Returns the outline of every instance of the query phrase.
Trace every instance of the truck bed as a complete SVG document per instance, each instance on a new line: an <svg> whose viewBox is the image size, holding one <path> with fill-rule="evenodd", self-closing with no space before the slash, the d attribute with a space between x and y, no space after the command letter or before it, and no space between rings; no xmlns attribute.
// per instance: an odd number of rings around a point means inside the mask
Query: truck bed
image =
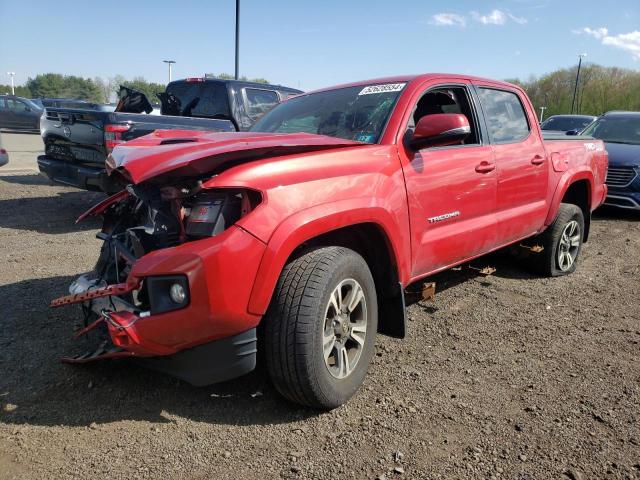
<svg viewBox="0 0 640 480"><path fill-rule="evenodd" d="M121 126L128 129L121 133L121 140L126 141L146 135L156 130L191 130L229 132L236 131L230 120L174 116L108 112L91 110L59 108L47 108L41 122L41 131L45 147L45 155L38 157L39 170L53 181L90 190L101 190L109 192L115 188L104 170L106 158L109 152L105 144L105 125Z"/></svg>

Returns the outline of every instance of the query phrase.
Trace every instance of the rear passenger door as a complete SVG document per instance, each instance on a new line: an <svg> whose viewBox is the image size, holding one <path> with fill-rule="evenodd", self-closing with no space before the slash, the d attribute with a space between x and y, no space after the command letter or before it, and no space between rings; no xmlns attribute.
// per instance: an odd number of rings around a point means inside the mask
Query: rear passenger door
<svg viewBox="0 0 640 480"><path fill-rule="evenodd" d="M549 164L541 138L530 117L519 92L502 87L496 87L489 85L476 85L476 90L484 115L496 165L497 181L496 216L497 221L498 241L502 246L534 234L543 226L547 212L547 195L549 171Z"/></svg>

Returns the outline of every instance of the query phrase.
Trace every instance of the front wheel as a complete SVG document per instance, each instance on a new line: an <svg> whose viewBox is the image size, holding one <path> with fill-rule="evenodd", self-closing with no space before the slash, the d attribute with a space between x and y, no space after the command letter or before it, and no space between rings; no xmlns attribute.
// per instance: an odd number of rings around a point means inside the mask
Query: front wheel
<svg viewBox="0 0 640 480"><path fill-rule="evenodd" d="M582 247L584 236L584 216L582 211L577 205L561 203L555 220L537 239L545 249L539 254L532 258L532 266L535 271L543 275L552 277L566 275L575 271Z"/></svg>
<svg viewBox="0 0 640 480"><path fill-rule="evenodd" d="M370 271L364 259L354 251L341 247L326 247L313 250L293 260L283 269L265 320L265 345L267 369L276 388L282 395L294 402L317 408L330 409L345 403L357 390L362 383L372 356L377 328L377 301L375 285Z"/></svg>

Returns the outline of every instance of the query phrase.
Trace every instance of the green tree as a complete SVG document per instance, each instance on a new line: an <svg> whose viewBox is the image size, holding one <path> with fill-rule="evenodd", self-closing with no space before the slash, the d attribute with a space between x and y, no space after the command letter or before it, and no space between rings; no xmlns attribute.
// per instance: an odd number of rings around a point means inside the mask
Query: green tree
<svg viewBox="0 0 640 480"><path fill-rule="evenodd" d="M25 86L19 85L14 86L15 95L23 97L30 98L31 96L31 91ZM11 94L11 85L7 84L0 84L0 94Z"/></svg>
<svg viewBox="0 0 640 480"><path fill-rule="evenodd" d="M104 100L99 86L92 79L73 76L65 76L60 74L50 73L37 75L35 78L29 78L25 84L33 97L56 97L77 98L94 102L100 102Z"/></svg>
<svg viewBox="0 0 640 480"><path fill-rule="evenodd" d="M241 81L252 82L266 84L271 83L267 79L259 77L260 78L249 78L245 76L242 76L238 79ZM231 80L235 79L235 76L227 73L222 73L218 74L210 74L212 77L224 80Z"/></svg>
<svg viewBox="0 0 640 480"><path fill-rule="evenodd" d="M118 90L120 85L122 85L143 92L147 97L151 103L159 103L159 100L156 94L164 91L167 85L159 83L149 82L143 77L139 76L134 78L131 80L125 80L113 86Z"/></svg>
<svg viewBox="0 0 640 480"><path fill-rule="evenodd" d="M640 110L640 71L611 67L605 67L595 64L583 64L580 74L580 81L577 94L575 111L582 114L599 115L610 110ZM532 77L525 81L516 79L508 81L518 84L524 88L538 112L541 106L546 106L545 116L571 113L571 107L575 83L577 66L554 71L539 77Z"/></svg>

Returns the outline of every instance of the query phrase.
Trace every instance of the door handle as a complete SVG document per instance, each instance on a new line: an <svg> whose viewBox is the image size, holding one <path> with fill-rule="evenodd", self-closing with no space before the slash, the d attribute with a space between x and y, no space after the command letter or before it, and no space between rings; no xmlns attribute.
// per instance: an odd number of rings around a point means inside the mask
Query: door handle
<svg viewBox="0 0 640 480"><path fill-rule="evenodd" d="M545 160L543 156L539 155L535 155L531 160L531 163L534 165L539 165L543 164Z"/></svg>
<svg viewBox="0 0 640 480"><path fill-rule="evenodd" d="M488 173L492 171L496 168L494 163L486 162L488 161L484 161L475 167L475 171L479 173Z"/></svg>

